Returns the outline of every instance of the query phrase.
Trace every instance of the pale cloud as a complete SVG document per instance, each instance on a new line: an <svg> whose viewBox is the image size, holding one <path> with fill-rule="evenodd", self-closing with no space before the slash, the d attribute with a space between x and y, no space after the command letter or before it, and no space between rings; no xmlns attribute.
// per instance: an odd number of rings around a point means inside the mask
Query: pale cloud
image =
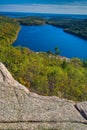
<svg viewBox="0 0 87 130"><path fill-rule="evenodd" d="M0 5L0 11L3 12L24 12L39 13L46 13L61 14L87 14L87 1L85 5L83 5L80 3L77 4L77 3L72 4L74 3L68 4L59 5L57 4L58 5L52 4L36 4L24 5L20 5L16 4L18 5L14 4L10 5L11 4L7 5Z"/></svg>

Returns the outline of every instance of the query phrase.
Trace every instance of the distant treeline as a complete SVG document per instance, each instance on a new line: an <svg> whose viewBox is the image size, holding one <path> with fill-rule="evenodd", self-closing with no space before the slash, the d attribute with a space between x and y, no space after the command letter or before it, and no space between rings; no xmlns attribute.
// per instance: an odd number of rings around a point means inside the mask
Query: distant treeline
<svg viewBox="0 0 87 130"><path fill-rule="evenodd" d="M42 25L46 23L46 20L43 18L36 16L31 16L27 17L21 18L16 18L16 22L17 21L22 25L31 25L29 26L34 25Z"/></svg>

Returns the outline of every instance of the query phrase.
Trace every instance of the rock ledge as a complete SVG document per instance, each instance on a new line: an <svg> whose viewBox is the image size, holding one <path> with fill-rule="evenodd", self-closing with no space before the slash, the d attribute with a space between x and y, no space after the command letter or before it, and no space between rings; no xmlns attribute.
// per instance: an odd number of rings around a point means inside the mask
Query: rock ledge
<svg viewBox="0 0 87 130"><path fill-rule="evenodd" d="M65 99L61 99L57 97L53 96L54 97L49 97L41 96L31 92L26 88L15 80L14 79L3 64L1 62L0 64L0 129L3 130L10 129L14 129L36 130L43 130L47 129L52 130L87 130L87 102L83 102L75 104L73 101L70 101Z"/></svg>

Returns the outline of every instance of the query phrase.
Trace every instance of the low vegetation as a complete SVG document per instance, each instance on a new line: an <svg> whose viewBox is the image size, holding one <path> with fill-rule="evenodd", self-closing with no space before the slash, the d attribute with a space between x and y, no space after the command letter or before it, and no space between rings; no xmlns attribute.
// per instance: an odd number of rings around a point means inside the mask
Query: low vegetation
<svg viewBox="0 0 87 130"><path fill-rule="evenodd" d="M3 44L3 42L1 42L3 38L0 41L0 62L3 62L15 78L16 79L21 83L23 84L32 91L42 95L54 96L55 95L62 98L65 98L77 101L83 101L87 100L87 60L81 60L77 58L75 58L68 60L65 59L65 60L58 56L50 53L37 53L33 52L27 48L15 47L7 43ZM1 24L2 26L3 29L5 27L3 26L7 23L9 23L3 19ZM55 48L56 53L58 52L58 48ZM15 22L14 24L18 27L18 24ZM10 27L12 27L9 31L14 27L12 26ZM15 34L16 36L17 34L17 30ZM11 23L10 23L8 24L13 24ZM8 37L5 38L8 39ZM14 38L15 40L15 35ZM4 25L3 23L4 21Z"/></svg>

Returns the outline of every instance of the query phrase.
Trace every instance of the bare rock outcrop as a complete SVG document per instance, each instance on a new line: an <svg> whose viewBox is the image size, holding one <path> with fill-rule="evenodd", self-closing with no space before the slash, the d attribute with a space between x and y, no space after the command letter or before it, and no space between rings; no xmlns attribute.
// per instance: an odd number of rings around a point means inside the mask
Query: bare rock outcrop
<svg viewBox="0 0 87 130"><path fill-rule="evenodd" d="M18 130L16 129L25 130L69 130L87 130L87 102L84 102L75 104L75 102L64 99L60 99L60 98L54 96L54 97L41 96L31 92L26 88L15 80L14 79L3 64L1 62L0 65L0 129L2 130L11 129Z"/></svg>
<svg viewBox="0 0 87 130"><path fill-rule="evenodd" d="M75 106L76 108L85 119L87 120L87 101L83 102L81 102L76 104Z"/></svg>

